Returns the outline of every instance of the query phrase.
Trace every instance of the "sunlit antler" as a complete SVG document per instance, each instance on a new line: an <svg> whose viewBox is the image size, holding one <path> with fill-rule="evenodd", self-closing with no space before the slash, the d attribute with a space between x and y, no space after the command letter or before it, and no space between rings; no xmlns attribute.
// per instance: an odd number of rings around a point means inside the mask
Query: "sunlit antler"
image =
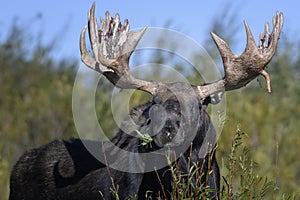
<svg viewBox="0 0 300 200"><path fill-rule="evenodd" d="M273 18L273 22L274 28L271 34L269 30L269 25L270 24L266 23L265 28L265 33L260 35L260 43L257 47L253 37L253 36L248 25L246 21L244 22L247 36L247 44L245 49L243 53L239 56L234 55L230 49L227 43L214 33L211 34L218 48L222 58L225 71L225 75L224 79L208 85L202 86L198 86L200 93L213 93L224 88L226 91L240 88L246 85L255 78L259 75L263 75L266 80L267 88L268 92L271 92L271 87L269 74L265 71L266 65L270 62L276 51L278 42L283 25L283 14L277 12Z"/></svg>
<svg viewBox="0 0 300 200"><path fill-rule="evenodd" d="M104 21L101 17L101 26L98 30L98 24L95 15L95 3L94 3L88 14L88 27L89 37L93 53L93 57L91 56L86 47L85 37L86 27L82 30L80 38L80 48L82 61L89 67L105 76L111 82L118 87L126 89L137 89L145 91L149 93L154 94L157 87L157 83L148 82L134 78L130 73L129 64L129 59L136 46L146 30L146 28L144 28L138 32L130 31L128 20L124 20L124 25L121 24L119 14L116 14L115 18L110 16L109 12L106 12L106 18Z"/></svg>
<svg viewBox="0 0 300 200"><path fill-rule="evenodd" d="M130 74L129 61L131 55L146 30L146 27L137 32L130 31L128 20L125 20L123 26L120 21L120 17L117 13L114 19L107 11L106 13L106 20L101 19L101 26L98 30L98 24L95 15L95 5L94 3L88 14L88 27L89 37L93 53L93 57L88 51L86 47L85 37L86 27L81 31L80 42L81 59L86 65L104 75L111 82L118 87L126 89L136 89L145 91L153 95L167 91L171 85L179 87L180 83L169 83L151 82L137 79ZM225 41L215 34L211 33L212 37L216 44L221 55L223 62L225 74L224 78L216 82L199 86L192 86L198 95L199 99L203 99L220 91L227 91L237 89L245 86L259 75L263 75L265 77L268 91L271 92L271 86L269 74L265 71L266 65L270 62L276 51L278 42L283 25L283 14L278 12L273 19L273 30L270 34L269 26L266 22L264 34L260 34L259 47L255 42L249 27L246 21L244 22L247 36L247 44L243 53L238 56L234 55Z"/></svg>

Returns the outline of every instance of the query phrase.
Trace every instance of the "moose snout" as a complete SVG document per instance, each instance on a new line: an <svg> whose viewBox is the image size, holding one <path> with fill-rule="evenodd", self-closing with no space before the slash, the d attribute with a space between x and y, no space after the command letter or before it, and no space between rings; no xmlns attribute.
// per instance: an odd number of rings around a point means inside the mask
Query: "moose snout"
<svg viewBox="0 0 300 200"><path fill-rule="evenodd" d="M154 136L154 141L159 147L170 146L175 146L180 145L183 141L183 136L182 131L180 131L180 120L168 119L165 123L163 127L159 133Z"/></svg>

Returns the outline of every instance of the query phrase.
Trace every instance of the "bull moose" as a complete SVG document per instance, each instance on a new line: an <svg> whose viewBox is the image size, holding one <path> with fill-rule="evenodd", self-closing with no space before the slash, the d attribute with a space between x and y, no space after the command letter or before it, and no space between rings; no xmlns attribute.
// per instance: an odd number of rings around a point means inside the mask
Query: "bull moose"
<svg viewBox="0 0 300 200"><path fill-rule="evenodd" d="M64 140L56 140L48 144L24 153L13 168L10 181L10 200L47 199L73 199L145 199L150 193L154 199L159 195L165 199L171 199L173 175L171 169L174 162L178 171L183 174L190 172L189 168L193 165L198 166L195 173L190 174L194 190L193 195L195 199L203 199L203 188L210 188L205 195L211 199L219 199L220 177L215 150L216 132L205 109L208 104L218 102L224 92L241 88L260 75L264 76L266 80L267 90L271 92L270 78L265 69L275 53L283 24L283 14L277 12L273 19L273 31L269 32L269 26L266 22L265 32L260 35L258 47L256 44L246 21L245 26L247 37L247 44L244 52L238 56L234 55L225 41L215 34L211 33L213 39L222 57L225 74L223 78L214 82L201 85L195 85L179 82L168 83L153 81L146 81L135 78L130 74L129 61L130 57L147 28L136 32L130 31L129 24L126 19L122 25L118 14L113 18L107 11L105 20L101 19L101 25L99 29L95 16L95 3L88 12L88 27L83 28L80 37L80 46L81 58L84 64L104 76L118 88L140 90L151 94L153 98L148 102L133 108L122 124L117 134L109 141L93 141L76 139ZM86 49L85 34L87 28L92 50L92 54ZM97 155L92 154L87 150L87 146L97 150ZM120 157L123 151L129 152L128 156ZM200 153L202 147L206 147L204 155ZM171 164L167 160L167 156L172 157Z"/></svg>

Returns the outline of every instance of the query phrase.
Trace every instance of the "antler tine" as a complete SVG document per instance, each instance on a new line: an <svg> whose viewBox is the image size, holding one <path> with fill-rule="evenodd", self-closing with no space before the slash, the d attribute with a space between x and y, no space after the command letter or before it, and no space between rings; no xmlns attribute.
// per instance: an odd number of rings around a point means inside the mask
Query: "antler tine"
<svg viewBox="0 0 300 200"><path fill-rule="evenodd" d="M245 31L246 29L247 42L245 50L245 53L249 53L246 51L250 51L248 52L250 53L257 50L257 48L254 38L252 34L249 26L246 20L244 21Z"/></svg>
<svg viewBox="0 0 300 200"><path fill-rule="evenodd" d="M149 82L137 79L130 74L129 65L129 58L136 47L139 41L147 29L145 28L137 32L130 31L128 20L124 20L124 25L121 24L119 14L116 14L115 18L111 17L110 12L106 12L106 20L100 19L101 26L98 30L98 24L95 15L95 3L94 3L88 13L88 32L94 58L91 56L86 47L85 34L87 27L84 27L80 36L80 49L82 61L89 67L102 74L111 82L119 88L128 89L135 89L142 90L154 95L157 89L159 83Z"/></svg>
<svg viewBox="0 0 300 200"><path fill-rule="evenodd" d="M283 26L283 14L281 11L280 13L277 11L275 16L272 18L273 26L273 30L271 34L269 24L267 21L265 24L265 33L260 35L260 43L259 48L261 52L265 57L266 63L265 61L264 67L260 73L264 78L265 76L267 89L270 94L271 90L271 80L269 75L264 69L266 65L270 62L276 51L278 43L278 41L280 38L280 34L282 30Z"/></svg>
<svg viewBox="0 0 300 200"><path fill-rule="evenodd" d="M221 38L217 35L215 33L211 32L211 35L220 53L222 58L225 63L231 62L232 58L234 58L234 55L231 50L228 44ZM226 67L227 67L227 65L223 66Z"/></svg>
<svg viewBox="0 0 300 200"><path fill-rule="evenodd" d="M230 49L227 43L214 33L211 33L213 39L217 46L220 53L222 57L225 73L225 77L222 79L213 83L202 86L196 86L201 99L225 89L227 91L237 89L242 87L246 85L254 79L259 75L263 75L265 78L268 92L271 92L271 87L270 78L269 74L265 71L266 65L270 62L276 51L278 42L283 25L283 14L278 12L277 12L275 17L273 17L273 30L271 34L270 32L268 23L265 24L265 30L264 34L260 34L260 39L259 46L256 46L255 41L252 34L248 24L245 20L244 22L247 38L247 44L244 52L239 56L234 55Z"/></svg>
<svg viewBox="0 0 300 200"><path fill-rule="evenodd" d="M99 51L98 50L98 45L97 45L99 40L98 33L98 26L97 21L95 17L95 2L94 2L91 9L89 10L88 15L88 25L90 42L91 44L95 59L97 60L95 61L99 61L98 56Z"/></svg>
<svg viewBox="0 0 300 200"><path fill-rule="evenodd" d="M283 14L282 12L278 13L277 11L276 16L273 17L273 25L274 27L271 36L271 40L269 45L268 48L267 52L266 52L269 59L271 59L275 53L276 49L277 49L278 41L279 40L281 31L283 27Z"/></svg>
<svg viewBox="0 0 300 200"><path fill-rule="evenodd" d="M86 31L87 27L88 26L85 26L82 31L80 35L80 45L81 59L85 64L96 71L101 72L104 70L102 68L101 70L95 66L97 66L97 63L95 59L91 57L91 56L88 51L86 47L85 36Z"/></svg>

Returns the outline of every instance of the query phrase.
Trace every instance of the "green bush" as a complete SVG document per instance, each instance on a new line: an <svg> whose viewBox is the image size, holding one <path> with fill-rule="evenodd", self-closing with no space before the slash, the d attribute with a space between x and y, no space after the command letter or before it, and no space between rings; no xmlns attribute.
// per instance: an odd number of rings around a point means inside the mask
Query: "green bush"
<svg viewBox="0 0 300 200"><path fill-rule="evenodd" d="M275 180L271 180L267 177L258 173L259 164L254 161L251 155L251 151L245 144L245 139L247 135L239 129L237 129L232 142L229 155L225 158L221 159L225 162L221 168L221 182L220 199L229 200L251 199L254 200L271 199L294 200L300 198L300 193L286 194L282 194L276 184ZM177 169L177 163L171 163L168 155L167 157L171 173L173 178L171 196L172 199L178 199L182 200L192 199L196 196L200 199L209 199L208 196L209 192L213 192L209 187L204 184L200 184L201 175L200 171L202 166L199 166L195 163L189 163L190 169L188 174L184 174ZM155 194L149 191L146 198L150 200L155 199L165 199L165 194ZM111 191L118 200L118 186L115 186ZM192 176L195 176L198 182L194 185L192 180ZM136 199L135 195L134 197L129 197L129 199Z"/></svg>

